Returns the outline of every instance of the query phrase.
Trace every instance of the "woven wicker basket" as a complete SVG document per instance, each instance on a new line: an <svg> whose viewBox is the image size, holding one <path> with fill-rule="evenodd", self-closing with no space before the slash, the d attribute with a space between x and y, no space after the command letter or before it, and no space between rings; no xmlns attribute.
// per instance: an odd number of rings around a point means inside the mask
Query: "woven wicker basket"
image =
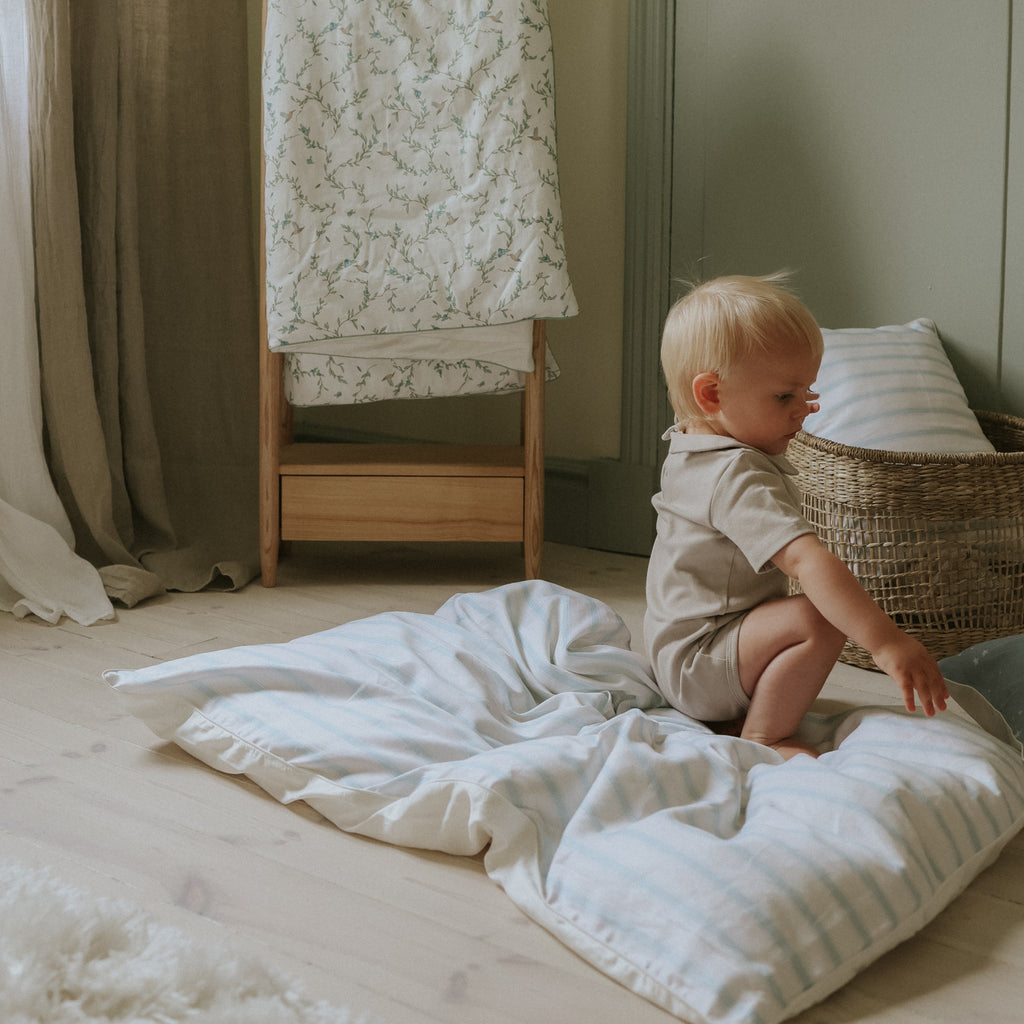
<svg viewBox="0 0 1024 1024"><path fill-rule="evenodd" d="M977 420L997 451L993 454L950 455L881 451L850 447L801 432L789 446L787 455L798 469L804 513L826 546L843 560L882 608L907 632L919 639L936 658L947 657L981 641L1024 632L1024 418L977 411ZM862 667L875 667L868 653L848 642L840 660Z"/></svg>

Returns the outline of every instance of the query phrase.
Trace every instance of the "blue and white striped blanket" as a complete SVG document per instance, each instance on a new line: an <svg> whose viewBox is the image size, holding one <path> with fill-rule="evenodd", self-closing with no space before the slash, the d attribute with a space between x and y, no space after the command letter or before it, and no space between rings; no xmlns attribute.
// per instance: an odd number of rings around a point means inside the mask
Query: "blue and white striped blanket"
<svg viewBox="0 0 1024 1024"><path fill-rule="evenodd" d="M219 770L245 774L282 802L304 800L341 828L397 844L469 855L484 851L484 867L523 911L601 971L692 1024L772 1024L813 1005L928 922L987 865L1024 823L1024 763L1015 749L952 714L929 720L890 708L865 708L808 723L824 755L783 762L768 748L716 734L664 705L618 616L600 602L537 580L450 599L435 615L386 613L284 644L239 648L105 676L134 712L155 731Z"/></svg>

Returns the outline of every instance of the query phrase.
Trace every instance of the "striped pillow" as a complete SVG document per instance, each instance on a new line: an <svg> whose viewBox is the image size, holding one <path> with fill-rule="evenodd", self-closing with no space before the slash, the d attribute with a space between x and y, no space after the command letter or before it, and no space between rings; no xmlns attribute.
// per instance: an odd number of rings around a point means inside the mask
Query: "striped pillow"
<svg viewBox="0 0 1024 1024"><path fill-rule="evenodd" d="M871 329L822 330L825 348L816 388L821 394L821 411L807 418L803 426L807 432L850 446L874 449L936 453L975 453L995 450L979 426L939 338L933 321L921 318L901 326L887 326Z"/></svg>

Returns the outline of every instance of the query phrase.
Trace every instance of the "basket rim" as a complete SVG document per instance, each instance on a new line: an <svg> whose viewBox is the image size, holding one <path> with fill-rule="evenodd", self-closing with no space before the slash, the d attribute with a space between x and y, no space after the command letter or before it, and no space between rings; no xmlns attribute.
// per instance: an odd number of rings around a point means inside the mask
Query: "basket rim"
<svg viewBox="0 0 1024 1024"><path fill-rule="evenodd" d="M793 440L829 456L844 457L880 464L917 465L921 464L990 466L1003 465L1024 465L1024 450L1007 452L949 453L898 451L865 448L847 445L801 430ZM1024 419L1011 414L972 410L978 420L1015 427L1024 433Z"/></svg>

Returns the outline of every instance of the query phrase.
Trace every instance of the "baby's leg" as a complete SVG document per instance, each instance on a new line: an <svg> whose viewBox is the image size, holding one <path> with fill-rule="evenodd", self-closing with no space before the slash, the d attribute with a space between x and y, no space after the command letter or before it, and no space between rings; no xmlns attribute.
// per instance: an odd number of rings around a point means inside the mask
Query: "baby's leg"
<svg viewBox="0 0 1024 1024"><path fill-rule="evenodd" d="M823 617L805 596L799 595L768 602L755 608L744 618L739 635L739 667L741 684L751 700L741 736L773 747L787 757L799 752L814 753L811 749L793 738L801 720L819 693L843 648L846 638Z"/></svg>

